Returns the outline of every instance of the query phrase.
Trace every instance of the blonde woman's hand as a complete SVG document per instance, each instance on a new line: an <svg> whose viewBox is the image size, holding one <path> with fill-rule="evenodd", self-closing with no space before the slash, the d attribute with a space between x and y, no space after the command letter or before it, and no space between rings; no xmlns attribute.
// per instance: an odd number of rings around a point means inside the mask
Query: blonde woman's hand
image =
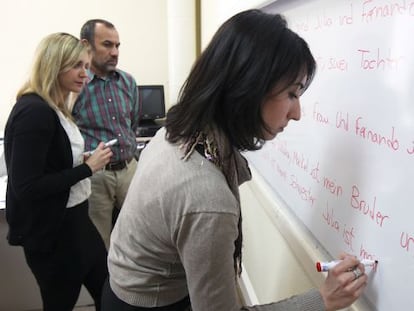
<svg viewBox="0 0 414 311"><path fill-rule="evenodd" d="M368 277L365 273L365 268L356 257L345 253L342 253L339 258L343 260L334 267L330 269L326 278L320 289L320 292L323 298L327 311L331 311L341 309L349 306L359 298L363 292L363 291L366 286ZM355 268L360 270L358 272L354 272Z"/></svg>
<svg viewBox="0 0 414 311"><path fill-rule="evenodd" d="M101 142L92 154L85 154L85 163L89 166L93 173L105 167L105 165L109 163L111 158L113 154L110 147L105 147L105 143Z"/></svg>

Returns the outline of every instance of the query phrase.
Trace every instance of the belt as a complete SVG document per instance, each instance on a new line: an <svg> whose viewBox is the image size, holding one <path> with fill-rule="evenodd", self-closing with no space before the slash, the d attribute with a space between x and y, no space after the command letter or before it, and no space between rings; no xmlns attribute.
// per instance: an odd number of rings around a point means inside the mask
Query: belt
<svg viewBox="0 0 414 311"><path fill-rule="evenodd" d="M127 164L129 164L132 159L127 160L114 162L112 162L108 163L105 167L105 170L116 171L124 169L126 166L127 168Z"/></svg>

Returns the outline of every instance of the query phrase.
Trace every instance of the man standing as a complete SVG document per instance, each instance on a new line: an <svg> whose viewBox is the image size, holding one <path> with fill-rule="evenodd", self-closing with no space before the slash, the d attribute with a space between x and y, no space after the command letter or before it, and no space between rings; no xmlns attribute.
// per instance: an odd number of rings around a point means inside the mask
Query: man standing
<svg viewBox="0 0 414 311"><path fill-rule="evenodd" d="M101 141L105 142L117 138L117 143L111 147L114 154L110 162L101 172L94 174L91 179L92 191L89 202L89 215L102 237L108 250L110 235L114 221L113 216L117 214L122 205L130 183L135 171L137 162L134 157L136 150L136 138L135 131L138 125L139 109L136 81L130 74L116 68L118 62L120 41L118 33L113 24L105 20L99 19L94 19L86 22L82 27L80 35L82 42L90 46L92 52L91 67L89 72L87 84L77 98L72 111L73 116L84 137L86 150L94 150Z"/></svg>

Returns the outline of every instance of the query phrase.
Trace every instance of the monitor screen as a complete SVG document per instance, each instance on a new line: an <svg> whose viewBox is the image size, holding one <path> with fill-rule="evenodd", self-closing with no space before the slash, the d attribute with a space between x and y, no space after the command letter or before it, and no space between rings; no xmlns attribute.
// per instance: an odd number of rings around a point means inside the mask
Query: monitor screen
<svg viewBox="0 0 414 311"><path fill-rule="evenodd" d="M138 94L140 109L140 120L154 120L166 117L165 116L165 106L164 89L163 85L138 85Z"/></svg>

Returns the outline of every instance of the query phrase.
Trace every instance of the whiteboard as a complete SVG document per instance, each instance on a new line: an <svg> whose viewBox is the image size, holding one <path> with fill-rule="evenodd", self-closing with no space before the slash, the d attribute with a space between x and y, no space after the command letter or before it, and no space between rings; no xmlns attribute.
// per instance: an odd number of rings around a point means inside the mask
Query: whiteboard
<svg viewBox="0 0 414 311"><path fill-rule="evenodd" d="M297 216L332 257L336 257L340 252L345 251L362 258L379 260L378 270L369 272L369 283L364 294L377 311L398 310L412 310L414 306L414 79L414 1L348 0L283 1L279 0L264 9L271 12L279 12L286 16L290 27L307 41L318 63L318 71L313 83L301 99L302 117L299 122L291 121L285 131L259 151L246 153L249 162L264 178L275 192Z"/></svg>

